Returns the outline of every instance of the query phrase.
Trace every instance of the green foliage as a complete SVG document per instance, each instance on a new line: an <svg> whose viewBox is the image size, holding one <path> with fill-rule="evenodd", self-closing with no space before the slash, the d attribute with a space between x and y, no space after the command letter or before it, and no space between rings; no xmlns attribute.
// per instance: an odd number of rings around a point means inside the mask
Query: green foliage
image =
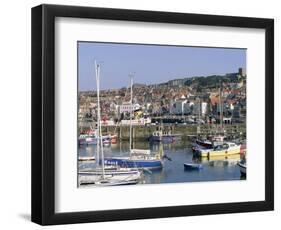
<svg viewBox="0 0 281 230"><path fill-rule="evenodd" d="M197 86L199 89L200 90L207 87L210 88L218 87L221 83L235 83L239 82L239 75L237 74L229 74L227 75L222 75L224 76L218 75L214 75L205 77L203 76L198 76L190 78L185 81L185 85L189 86L193 85L197 85Z"/></svg>

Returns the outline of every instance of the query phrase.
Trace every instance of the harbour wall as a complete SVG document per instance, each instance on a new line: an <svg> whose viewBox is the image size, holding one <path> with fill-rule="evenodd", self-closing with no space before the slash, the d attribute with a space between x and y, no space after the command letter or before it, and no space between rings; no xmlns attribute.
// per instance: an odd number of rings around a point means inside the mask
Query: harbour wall
<svg viewBox="0 0 281 230"><path fill-rule="evenodd" d="M168 126L164 126L163 129L165 131L171 130L171 134L180 134L184 138L189 138L192 136L197 135L197 125L170 125ZM159 126L154 125L147 125L143 126L132 126L132 137L135 139L144 140L148 138L151 134L159 128ZM119 139L125 140L129 139L130 130L130 126L102 126L102 132L107 133L116 134ZM225 134L229 135L246 137L246 124L229 124L224 126ZM217 133L218 126L212 125L214 126L206 125L200 125L200 133L203 135L211 135Z"/></svg>

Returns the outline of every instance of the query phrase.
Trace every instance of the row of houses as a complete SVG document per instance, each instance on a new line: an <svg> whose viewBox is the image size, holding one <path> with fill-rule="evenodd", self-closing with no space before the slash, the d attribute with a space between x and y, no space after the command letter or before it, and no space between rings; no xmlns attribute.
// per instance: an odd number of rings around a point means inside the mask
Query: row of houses
<svg viewBox="0 0 281 230"><path fill-rule="evenodd" d="M209 115L220 116L221 112L226 117L240 118L246 116L246 98L239 100L232 100L222 99L220 102L217 95L215 100L210 99L203 101L199 98L194 99L196 100L191 100L183 96L179 100L171 101L169 113L176 115L192 115L204 117Z"/></svg>

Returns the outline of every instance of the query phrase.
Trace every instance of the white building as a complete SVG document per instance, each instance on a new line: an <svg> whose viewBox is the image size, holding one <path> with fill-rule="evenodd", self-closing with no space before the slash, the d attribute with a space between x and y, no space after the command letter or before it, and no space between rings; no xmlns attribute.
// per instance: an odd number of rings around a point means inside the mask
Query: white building
<svg viewBox="0 0 281 230"><path fill-rule="evenodd" d="M191 106L187 99L183 96L178 100L176 101L171 103L170 108L170 113L178 115L182 115L187 114L191 112Z"/></svg>
<svg viewBox="0 0 281 230"><path fill-rule="evenodd" d="M140 109L142 107L138 104L136 104L130 105L132 104L129 102L124 102L126 103L122 103L122 105L120 105L119 109L121 114L122 113L130 113L131 111L131 106L132 106L133 106L132 111L135 111Z"/></svg>
<svg viewBox="0 0 281 230"><path fill-rule="evenodd" d="M206 102L201 102L200 105L199 102L195 103L193 106L193 115L199 115L199 111L201 116L205 116L207 114L208 110L208 103Z"/></svg>
<svg viewBox="0 0 281 230"><path fill-rule="evenodd" d="M201 113L202 115L206 115L208 111L208 103L206 102L202 102L201 105Z"/></svg>

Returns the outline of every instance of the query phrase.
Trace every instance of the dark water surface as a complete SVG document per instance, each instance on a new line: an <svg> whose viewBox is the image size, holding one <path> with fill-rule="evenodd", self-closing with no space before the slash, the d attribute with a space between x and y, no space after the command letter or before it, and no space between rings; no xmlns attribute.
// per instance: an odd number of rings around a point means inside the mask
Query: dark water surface
<svg viewBox="0 0 281 230"><path fill-rule="evenodd" d="M189 141L181 141L173 143L159 143L139 142L140 141L134 143L134 148L145 149L151 149L151 151L156 153L159 149L163 147L164 153L173 160L172 161L166 160L164 162L164 166L162 170L153 171L144 173L144 183L149 184L165 183L186 182L213 181L234 180L246 179L240 177L240 171L237 163L240 159L240 154L232 156L227 159L223 157L219 157L208 159L195 159L191 150L190 143ZM129 151L129 142L123 141L108 147L104 147L104 153L105 157L110 156L127 156ZM87 146L82 146L78 148L79 156L96 156L96 145L91 145ZM201 163L204 167L200 170L185 170L183 163ZM79 162L79 169L90 169L96 166L94 162Z"/></svg>

